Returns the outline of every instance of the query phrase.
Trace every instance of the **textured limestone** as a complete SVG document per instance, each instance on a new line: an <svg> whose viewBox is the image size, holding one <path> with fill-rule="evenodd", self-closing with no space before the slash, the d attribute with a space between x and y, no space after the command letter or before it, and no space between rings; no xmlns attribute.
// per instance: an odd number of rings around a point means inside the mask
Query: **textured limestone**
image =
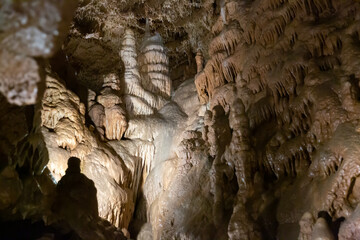
<svg viewBox="0 0 360 240"><path fill-rule="evenodd" d="M84 124L85 119L84 117L85 111L84 106L76 95L65 88L65 85L58 80L48 76L47 79L47 88L45 91L41 109L41 115L43 130L42 130L49 154L49 161L48 165L49 169L55 177L57 181L65 174L67 159L71 156L79 157L82 161L81 170L89 178L93 180L98 191L97 195L99 204L99 215L117 226L126 227L129 223L133 208L132 194L130 189L131 175L129 170L122 159L118 155L114 154L112 149L106 145L98 141L95 137Z"/></svg>
<svg viewBox="0 0 360 240"><path fill-rule="evenodd" d="M16 208L25 217L42 216L39 206L30 201L45 188L38 176L52 176L58 181L65 173L67 158L77 155L82 161L81 172L93 181L97 191L100 215L119 227L128 227L134 239L287 239L358 239L358 205L360 200L358 151L360 143L359 120L359 3L355 1L310 0L206 1L131 1L121 4L110 1L81 1L69 37L64 43L64 62L72 68L71 75L61 75L66 84L54 77L47 76L47 88L42 100L36 108L41 115L41 123L34 119L35 128L18 144L14 156L11 147L4 153L11 161L10 167L1 168L1 179L15 187L10 189L1 183L2 206L8 213ZM32 82L42 82L34 72L43 70L31 54L16 58L14 52L3 49L3 76L28 72ZM17 143L26 131L11 141L4 141L2 149ZM195 78L184 81L173 75L175 71L183 79L190 75ZM8 71L10 65L19 65L18 71ZM159 35L150 34L153 30L159 31L164 40L162 44ZM177 81L178 88L173 92L171 84ZM22 95L17 90L13 93L14 99ZM23 176L24 171L37 176ZM319 215L325 211L329 219ZM103 225L100 219L95 225Z"/></svg>
<svg viewBox="0 0 360 240"><path fill-rule="evenodd" d="M120 83L114 75L110 75L104 80L103 88L98 96L96 96L96 102L95 97L88 102L89 109L89 115L94 124L97 131L103 139L105 136L107 140L120 140L122 137L128 125L125 111L122 107L122 101L120 95Z"/></svg>
<svg viewBox="0 0 360 240"><path fill-rule="evenodd" d="M357 119L353 114L358 111L357 94L358 82L351 75L357 76L357 70L349 66L357 65L356 61L351 64L347 63L357 51L351 53L347 50L352 47L355 40L351 37L356 31L351 24L345 24L346 20L341 18L344 24L338 25L332 23L350 9L358 9L358 4L349 2L341 5L332 1L297 1L293 2L271 1L260 1L252 3L228 1L213 28L214 37L209 47L210 58L203 70L196 77L195 81L201 103L210 102L210 106L221 105L225 110L230 109L230 124L233 120L231 110L235 106L232 95L225 87L235 82L237 93L243 104L243 118L240 114L235 119L248 119L248 124L238 124L245 127L233 132L234 143L229 148L240 152L234 163L242 165L237 166L239 192L249 186L250 195L257 196L251 185L256 169L260 169L261 175L273 175L280 180L296 178L296 183L279 196L280 200L277 217L280 226L279 231L288 224L299 221L304 212L311 211L314 215L324 209L334 218L349 217L356 205L356 199L350 205L347 200L358 171L355 163L357 148L351 144L357 142ZM321 237L332 238L332 234L328 233ZM246 138L248 133L252 133L252 140ZM257 154L250 154L252 149L256 149ZM326 18L323 23L315 20ZM213 141L211 134L206 139ZM245 152L240 153L244 146ZM239 127L231 126L233 130ZM236 135L240 135L236 142Z"/></svg>
<svg viewBox="0 0 360 240"><path fill-rule="evenodd" d="M172 83L169 76L169 68L168 70L169 60L161 37L157 32L153 37L146 31L145 36L140 49L141 53L139 57L140 67L142 75L141 82L142 80L142 86L149 91L166 99L170 98L172 91Z"/></svg>
<svg viewBox="0 0 360 240"><path fill-rule="evenodd" d="M35 104L40 85L43 80L41 74L41 68L34 57L41 58L46 58L52 56L59 48L66 34L78 1L48 1L38 0L29 2L6 1L0 5L0 78L0 92L7 98L10 103L20 105L24 105Z"/></svg>
<svg viewBox="0 0 360 240"><path fill-rule="evenodd" d="M163 51L163 45L154 45L155 49L152 48L153 41L146 39L143 46L144 54L142 57L144 65L140 68L143 68L142 75L139 70L137 55L136 42L133 31L131 29L127 29L123 37L123 45L120 54L124 63L125 68L124 79L125 91L124 89L125 97L124 95L127 112L131 115L152 115L157 110L161 108L166 102L165 97L169 98L171 89L170 80L168 76L168 70L167 68L168 60L166 55ZM150 77L150 74L159 75L158 77ZM154 44L162 44L155 41L159 39L155 37L155 40ZM161 84L157 86L157 82Z"/></svg>

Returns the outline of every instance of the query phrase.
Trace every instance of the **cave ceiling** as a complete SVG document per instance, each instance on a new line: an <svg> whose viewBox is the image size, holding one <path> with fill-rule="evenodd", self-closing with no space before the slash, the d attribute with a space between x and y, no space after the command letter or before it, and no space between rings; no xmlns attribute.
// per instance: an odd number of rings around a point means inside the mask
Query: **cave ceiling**
<svg viewBox="0 0 360 240"><path fill-rule="evenodd" d="M194 58L198 49L202 50L207 57L207 51L211 36L211 27L220 11L220 3L216 1L171 1L173 0L159 1L155 0L151 1L83 1L81 0L75 14L74 20L71 27L69 38L91 39L94 42L85 44L98 45L99 51L115 51L114 56L104 61L111 66L115 63L120 66L116 53L119 49L121 45L119 41L124 31L124 25L134 30L138 45L140 45L145 33L147 27L146 24L147 20L150 33L158 32L162 37L167 48L167 53L170 59L170 67L171 77L174 82L174 86L178 86L184 79L196 73L196 66ZM64 47L64 51L74 52L71 40ZM74 63L69 60L73 66L81 68L83 64L76 61ZM94 83L94 88L99 85Z"/></svg>

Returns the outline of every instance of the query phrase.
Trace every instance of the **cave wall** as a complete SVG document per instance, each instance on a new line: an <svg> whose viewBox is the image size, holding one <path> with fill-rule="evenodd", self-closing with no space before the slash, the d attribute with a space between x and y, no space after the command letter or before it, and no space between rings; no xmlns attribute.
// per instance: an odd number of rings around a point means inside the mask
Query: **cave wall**
<svg viewBox="0 0 360 240"><path fill-rule="evenodd" d="M77 8L73 1L7 1L0 4L0 49L0 90L4 96L0 100L1 123L0 220L5 223L24 220L41 221L58 231L73 234L82 239L115 239L129 237L140 239L358 239L359 168L357 151L360 141L358 122L360 85L359 80L359 3L355 1L310 0L202 1L131 1L121 4L114 1L79 1ZM68 187L74 201L69 203L58 194L57 185L68 173L68 160L71 156L81 159L80 172L94 185L98 208L95 213L81 204L93 190L85 188L77 193Z"/></svg>
<svg viewBox="0 0 360 240"><path fill-rule="evenodd" d="M245 235L242 239L257 238L248 234L246 238L246 232L252 232L253 226L246 228L236 226L236 222L244 218L241 214L245 207L262 232L267 226L266 208L277 202L276 221L278 225L277 236L281 239L295 239L297 223L305 212L309 212L313 219L317 220L319 212L326 211L334 222L339 219L345 219L345 223L340 227L339 239L357 239L356 230L346 224L355 212L358 201L353 197L356 193L356 180L358 175L355 164L357 156L358 92L359 85L357 65L358 47L358 3L351 1L346 2L324 1L230 1L225 4L226 9L212 29L214 36L209 49L210 58L201 72L196 76L195 83L202 103L210 102L210 109L214 109L219 105L229 112L230 127L235 130L231 125L232 111L237 111L239 118L245 123L239 123L239 138L234 130L229 146L230 155L223 154L223 163L234 162L241 200L235 206L229 226L229 238L238 239L237 234ZM302 239L311 239L311 230L301 230L307 232L302 235ZM263 196L263 200L256 199L256 192L260 186ZM261 185L256 187L255 182L257 176L261 176ZM234 88L235 94L229 98L229 88ZM240 107L236 110L236 101ZM313 227L315 222L307 225ZM234 157L235 151L239 157Z"/></svg>

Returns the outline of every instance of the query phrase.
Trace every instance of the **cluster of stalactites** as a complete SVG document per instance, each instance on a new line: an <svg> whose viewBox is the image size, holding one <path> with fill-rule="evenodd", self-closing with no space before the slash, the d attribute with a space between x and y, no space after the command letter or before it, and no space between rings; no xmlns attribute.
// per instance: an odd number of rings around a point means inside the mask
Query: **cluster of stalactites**
<svg viewBox="0 0 360 240"><path fill-rule="evenodd" d="M105 137L109 140L120 140L127 128L128 122L127 124L126 113L122 106L122 101L120 95L120 83L118 79L114 74L111 74L104 79L103 88L98 96L96 96L96 100L94 93L92 100L90 97L89 106L89 115L93 122L97 131L103 139Z"/></svg>
<svg viewBox="0 0 360 240"><path fill-rule="evenodd" d="M227 20L225 3L221 10L221 15L218 20L223 23L220 26L221 31L213 31L216 35L209 45L209 52L210 58L203 69L198 63L198 74L196 75L195 82L201 104L207 103L211 98L215 89L222 86L227 83L234 82L237 75L240 71L237 63L238 61L235 51L236 48L240 42L242 32L238 22L235 20ZM198 53L196 61L200 62Z"/></svg>
<svg viewBox="0 0 360 240"><path fill-rule="evenodd" d="M148 33L147 33L141 47L141 54L139 60L141 66L140 71L141 69L142 79L141 77L143 87L147 90L157 95L159 95L167 99L171 98L172 86L171 81L169 75L169 61L163 41L161 37L158 33L152 36Z"/></svg>
<svg viewBox="0 0 360 240"><path fill-rule="evenodd" d="M127 29L124 35L120 55L124 63L125 70L124 79L124 91L123 91L126 108L127 111L130 116L145 115L150 115L154 114L156 109L160 109L164 105L166 101L163 97L157 95L150 91L145 87L144 83L140 74L137 60L136 43L134 34L131 29ZM149 66L149 69L155 69L152 71L156 73L161 72L168 72L166 66L157 65L155 66Z"/></svg>

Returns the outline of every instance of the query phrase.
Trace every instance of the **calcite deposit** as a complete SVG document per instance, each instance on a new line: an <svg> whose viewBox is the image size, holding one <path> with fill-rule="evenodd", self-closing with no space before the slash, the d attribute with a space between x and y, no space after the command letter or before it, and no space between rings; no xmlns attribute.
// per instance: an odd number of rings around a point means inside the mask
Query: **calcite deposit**
<svg viewBox="0 0 360 240"><path fill-rule="evenodd" d="M360 2L351 0L217 0L186 0L114 1L110 0L48 1L39 0L25 1L6 0L0 3L0 184L0 239L23 239L22 232L30 239L174 239L293 240L355 240L360 239L360 147L360 47Z"/></svg>
<svg viewBox="0 0 360 240"><path fill-rule="evenodd" d="M89 115L102 139L105 137L109 140L120 140L122 137L127 127L126 111L122 107L122 102L120 94L120 81L118 81L116 76L111 74L111 75L104 79L103 87L99 95L96 98L97 102L94 102L95 99L91 99L87 106L90 106Z"/></svg>

